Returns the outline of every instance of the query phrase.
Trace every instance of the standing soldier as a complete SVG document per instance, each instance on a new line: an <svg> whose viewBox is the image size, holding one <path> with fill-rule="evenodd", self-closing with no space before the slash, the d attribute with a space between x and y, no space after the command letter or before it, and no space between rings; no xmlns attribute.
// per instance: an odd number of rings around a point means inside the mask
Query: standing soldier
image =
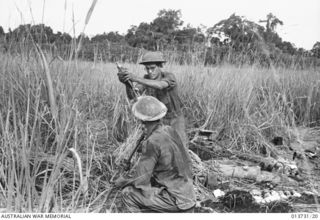
<svg viewBox="0 0 320 220"><path fill-rule="evenodd" d="M170 125L177 131L181 138L185 147L188 148L187 140L188 141L185 128L185 122L182 110L182 103L179 96L178 90L177 81L175 77L172 73L161 70L165 61L161 52L148 52L143 55L140 64L144 65L147 73L144 77L140 77L133 74L129 72L123 68L119 71L118 75L119 79L122 83L126 83L129 81L137 83L135 88L140 94L144 94L149 95L155 97L163 103L165 104L168 110L167 114L163 120L163 124ZM130 90L127 89L127 95L129 99L133 99L134 95L130 94Z"/></svg>
<svg viewBox="0 0 320 220"><path fill-rule="evenodd" d="M167 111L165 105L155 98L151 96L141 96L133 105L132 109L134 116L140 120L144 126L145 134L145 138L142 144L142 154L136 168L136 173L132 178L128 179L121 177L115 181L115 186L122 189L122 200L130 212L192 212L195 205L195 194L193 184L191 169L191 160L186 148L184 147L181 139L177 132L171 126L163 125L160 121L165 115Z"/></svg>

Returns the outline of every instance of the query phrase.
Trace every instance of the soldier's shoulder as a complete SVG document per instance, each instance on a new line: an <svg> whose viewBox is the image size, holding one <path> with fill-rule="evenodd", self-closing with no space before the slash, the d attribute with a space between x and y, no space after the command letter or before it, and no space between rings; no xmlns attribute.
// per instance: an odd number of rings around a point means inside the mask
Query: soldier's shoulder
<svg viewBox="0 0 320 220"><path fill-rule="evenodd" d="M161 72L163 76L174 76L174 73L167 71L163 71Z"/></svg>
<svg viewBox="0 0 320 220"><path fill-rule="evenodd" d="M165 137L165 133L169 126L165 125L161 125L158 129L153 132L148 139L150 141L153 143L157 143L158 142Z"/></svg>
<svg viewBox="0 0 320 220"><path fill-rule="evenodd" d="M163 125L163 128L162 126L163 131L167 133L175 130L171 127L173 126L167 125Z"/></svg>

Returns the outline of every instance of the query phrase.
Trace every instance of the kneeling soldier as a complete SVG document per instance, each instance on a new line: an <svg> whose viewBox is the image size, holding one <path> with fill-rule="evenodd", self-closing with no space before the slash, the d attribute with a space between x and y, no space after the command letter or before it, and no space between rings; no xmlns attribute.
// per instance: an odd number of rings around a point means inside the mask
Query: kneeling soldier
<svg viewBox="0 0 320 220"><path fill-rule="evenodd" d="M193 184L191 169L191 160L187 151L184 146L178 133L170 126L163 125L159 120L165 116L167 110L166 106L161 102L155 98L150 96L141 96L132 108L133 114L142 122L145 127L146 137L142 145L142 155L136 167L136 173L133 178L127 179L120 177L115 183L117 187L122 187L122 199L130 212L192 212L195 205L195 194Z"/></svg>

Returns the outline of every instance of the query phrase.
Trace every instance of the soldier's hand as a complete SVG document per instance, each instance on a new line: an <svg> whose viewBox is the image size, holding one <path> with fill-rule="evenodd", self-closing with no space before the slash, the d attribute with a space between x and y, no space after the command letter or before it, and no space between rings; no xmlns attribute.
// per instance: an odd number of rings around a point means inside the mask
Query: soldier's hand
<svg viewBox="0 0 320 220"><path fill-rule="evenodd" d="M126 76L122 75L118 75L118 78L121 83L126 83L128 80Z"/></svg>
<svg viewBox="0 0 320 220"><path fill-rule="evenodd" d="M136 80L137 76L133 74L128 72L124 77L125 82L129 80L130 81L134 82Z"/></svg>
<svg viewBox="0 0 320 220"><path fill-rule="evenodd" d="M123 83L124 83L129 79L127 79L128 77L127 76L129 73L127 69L126 68L122 68L118 70L120 71L117 73L119 81Z"/></svg>

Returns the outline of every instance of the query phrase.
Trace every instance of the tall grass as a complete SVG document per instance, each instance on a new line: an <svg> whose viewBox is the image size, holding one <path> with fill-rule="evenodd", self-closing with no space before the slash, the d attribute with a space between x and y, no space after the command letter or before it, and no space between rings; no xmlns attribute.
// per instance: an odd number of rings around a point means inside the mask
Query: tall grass
<svg viewBox="0 0 320 220"><path fill-rule="evenodd" d="M1 106L0 110L1 158L1 191L6 201L6 207L8 211L71 211L79 208L79 202L90 201L92 195L99 192L101 185L109 186L107 184L103 184L99 178L91 177L93 169L101 173L107 172L108 165L104 157L108 157L108 153L101 153L108 149L109 142L103 142L103 146L96 149L99 137L93 128L101 124L106 125L100 128L101 135L109 136L106 128L109 124L95 116L97 108L81 110L79 108L86 100L85 96L90 96L88 102L95 96L89 93L94 91L94 85L87 90L86 86L91 85L86 79L90 74L90 67L88 73L81 72L88 70L84 67L81 71L72 63L55 63L49 67L53 78L49 87L45 74L48 70L40 65L46 57L35 57L27 60L23 57L12 57L1 54ZM85 181L90 181L91 188L85 191L87 187L79 184L88 185ZM57 103L57 113L51 108L53 103ZM80 153L81 159L74 157L75 151ZM116 107L112 105L105 111L111 111ZM110 115L108 118L117 117L117 115ZM78 167L84 170L80 173ZM94 119L97 123L91 123Z"/></svg>
<svg viewBox="0 0 320 220"><path fill-rule="evenodd" d="M123 86L116 78L116 66L111 63L97 63L54 60L38 48L38 54L30 52L20 55L0 54L0 193L3 198L7 211L50 212L99 212L104 210L108 204L104 196L111 188L109 180L114 172L120 148L125 144L133 144L124 141L133 133L137 133L137 124L132 117ZM195 129L202 128L216 130L216 139L227 149L248 152L260 152L262 145L271 148L268 140L275 136L281 135L290 138L293 126L318 126L320 117L320 93L319 88L320 72L313 69L307 70L283 69L264 69L253 66L236 67L227 65L216 67L205 67L201 65L179 66L171 62L164 68L174 73L177 78L185 115L188 121L187 126L189 138L193 137ZM130 64L123 64L136 74L142 75L144 71L141 66Z"/></svg>

